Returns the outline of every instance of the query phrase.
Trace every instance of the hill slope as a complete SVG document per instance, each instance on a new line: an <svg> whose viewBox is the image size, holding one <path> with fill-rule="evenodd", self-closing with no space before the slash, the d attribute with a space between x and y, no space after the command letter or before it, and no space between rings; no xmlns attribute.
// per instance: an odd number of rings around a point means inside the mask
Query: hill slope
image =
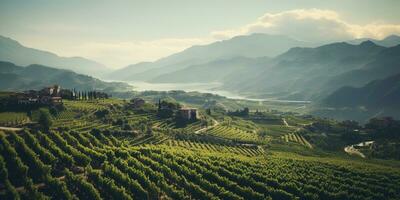
<svg viewBox="0 0 400 200"><path fill-rule="evenodd" d="M86 74L87 75L98 76L108 71L108 69L103 65L94 61L90 60L80 57L61 57L49 52L26 47L22 45L16 41L6 37L0 36L0 60L14 63L21 66L25 66L33 64L37 64L49 66L52 66L56 68L67 69L72 70L78 73Z"/></svg>
<svg viewBox="0 0 400 200"><path fill-rule="evenodd" d="M130 89L130 86L124 83L120 83L112 82L114 83L105 82L95 78L85 75L78 74L72 71L53 68L40 65L31 65L24 67L17 66L11 63L5 62L0 62L0 90L7 90L9 91L20 90L39 89L43 87L55 84L59 84L64 88L75 88L79 90L92 90L115 91L124 91Z"/></svg>
<svg viewBox="0 0 400 200"><path fill-rule="evenodd" d="M196 65L192 65L180 70L164 74L161 75L151 80L153 82L165 82L167 83L172 81L177 82L191 83L194 82L198 83L219 82L223 82L228 79L235 77L240 74L242 79L249 79L252 75L257 73L257 71L262 70L262 65L268 62L271 59L267 57L256 58L236 57L231 59L227 59L215 60L207 63Z"/></svg>
<svg viewBox="0 0 400 200"><path fill-rule="evenodd" d="M328 105L337 106L374 106L400 107L398 103L400 100L400 74L398 74L385 79L373 81L364 86L359 88L351 87L344 87L336 91L324 99Z"/></svg>

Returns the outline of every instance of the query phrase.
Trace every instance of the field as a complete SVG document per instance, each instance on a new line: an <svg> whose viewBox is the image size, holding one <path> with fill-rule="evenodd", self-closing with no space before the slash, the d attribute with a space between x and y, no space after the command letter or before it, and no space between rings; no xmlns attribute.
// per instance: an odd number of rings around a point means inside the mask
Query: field
<svg viewBox="0 0 400 200"><path fill-rule="evenodd" d="M226 116L223 120L217 121L206 127L201 125L202 120L210 120L211 116L204 117L199 121L178 128L168 119L158 118L154 110L143 111L126 109L122 100L111 99L98 102L65 102L66 110L52 117L53 123L49 130L26 129L16 132L8 131L0 132L0 199L202 199L340 199L400 199L400 170L396 161L391 165L376 160L368 161L342 156L318 156L314 146L296 131L309 121L285 117L289 122L289 126ZM289 144L295 144L301 150L312 152L308 157L282 149ZM104 117L99 117L98 113L106 108L110 112ZM275 145L272 150L269 145Z"/></svg>

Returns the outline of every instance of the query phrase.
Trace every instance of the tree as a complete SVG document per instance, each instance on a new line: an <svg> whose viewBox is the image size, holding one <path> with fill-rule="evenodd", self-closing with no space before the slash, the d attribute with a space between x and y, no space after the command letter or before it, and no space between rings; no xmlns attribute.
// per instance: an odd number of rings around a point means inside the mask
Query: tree
<svg viewBox="0 0 400 200"><path fill-rule="evenodd" d="M42 109L40 110L39 123L44 130L49 130L50 126L52 125L52 121L49 113L47 110Z"/></svg>

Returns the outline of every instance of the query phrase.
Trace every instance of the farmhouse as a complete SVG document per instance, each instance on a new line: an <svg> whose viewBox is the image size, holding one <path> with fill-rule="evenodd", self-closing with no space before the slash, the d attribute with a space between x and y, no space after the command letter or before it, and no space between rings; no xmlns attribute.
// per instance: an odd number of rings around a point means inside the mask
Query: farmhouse
<svg viewBox="0 0 400 200"><path fill-rule="evenodd" d="M15 98L17 104L22 105L45 104L43 105L57 104L61 104L62 102L61 92L61 88L58 84L53 86L44 88L42 90L38 91L32 90L26 91L22 93L18 93L14 96L14 100Z"/></svg>
<svg viewBox="0 0 400 200"><path fill-rule="evenodd" d="M43 88L40 92L41 95L44 96L51 96L55 97L60 96L61 88L59 85L54 85L54 86Z"/></svg>

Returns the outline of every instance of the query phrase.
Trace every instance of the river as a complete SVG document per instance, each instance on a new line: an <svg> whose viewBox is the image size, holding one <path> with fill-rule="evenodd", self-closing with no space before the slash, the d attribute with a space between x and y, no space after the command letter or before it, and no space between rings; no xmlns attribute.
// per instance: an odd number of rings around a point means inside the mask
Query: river
<svg viewBox="0 0 400 200"><path fill-rule="evenodd" d="M298 103L307 104L311 101L305 101L273 99L254 98L250 98L224 90L216 89L223 85L219 82L201 83L152 83L140 81L125 81L129 84L134 87L134 91L163 91L180 90L188 92L192 92L194 91L204 93L209 93L227 97L227 98L240 100L261 101L277 102L290 103Z"/></svg>

